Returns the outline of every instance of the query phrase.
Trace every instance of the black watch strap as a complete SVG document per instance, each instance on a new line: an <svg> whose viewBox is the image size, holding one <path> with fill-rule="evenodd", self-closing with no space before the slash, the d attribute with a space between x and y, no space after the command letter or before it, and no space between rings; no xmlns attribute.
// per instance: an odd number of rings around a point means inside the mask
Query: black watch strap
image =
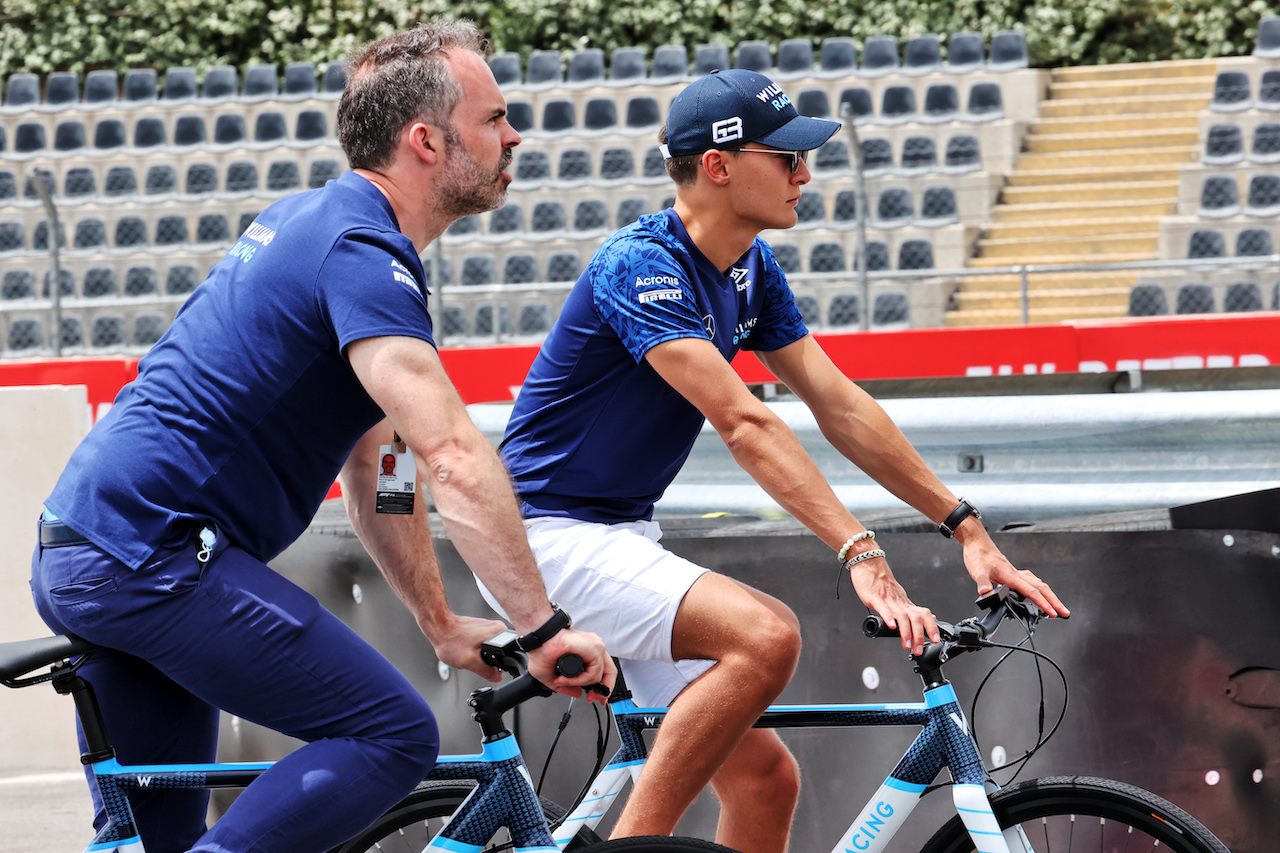
<svg viewBox="0 0 1280 853"><path fill-rule="evenodd" d="M981 513L964 499L962 497L958 505L938 527L940 533L947 538L952 538L957 527L967 518L971 515L977 519L981 519Z"/></svg>
<svg viewBox="0 0 1280 853"><path fill-rule="evenodd" d="M531 632L518 638L515 643L520 650L527 653L541 647L557 633L563 629L571 626L572 622L571 617L552 602L553 614L543 625Z"/></svg>

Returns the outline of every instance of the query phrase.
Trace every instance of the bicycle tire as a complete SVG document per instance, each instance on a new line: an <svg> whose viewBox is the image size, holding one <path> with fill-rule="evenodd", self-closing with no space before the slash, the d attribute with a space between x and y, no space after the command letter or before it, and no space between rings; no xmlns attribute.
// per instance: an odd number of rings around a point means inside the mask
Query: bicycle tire
<svg viewBox="0 0 1280 853"><path fill-rule="evenodd" d="M700 839L668 836L638 836L605 841L583 849L581 853L738 853L730 848Z"/></svg>
<svg viewBox="0 0 1280 853"><path fill-rule="evenodd" d="M444 781L423 783L369 827L349 841L334 849L331 853L366 853L373 850L382 853L397 853L404 850L419 853L436 834L471 792L474 786ZM566 850L573 851L600 843L599 837L584 826ZM541 797L542 808L550 821L563 817L565 810L554 802Z"/></svg>
<svg viewBox="0 0 1280 853"><path fill-rule="evenodd" d="M1065 853L1084 850L1099 853L1123 850L1134 852L1150 849L1166 849L1172 853L1229 853L1228 849L1198 821L1177 806L1145 790L1113 780L1089 777L1049 777L1026 781L999 791L990 800L1001 829L1020 823L1034 849ZM953 818L922 848L922 853L972 853L976 848L958 816ZM1098 819L1081 821L1080 816Z"/></svg>

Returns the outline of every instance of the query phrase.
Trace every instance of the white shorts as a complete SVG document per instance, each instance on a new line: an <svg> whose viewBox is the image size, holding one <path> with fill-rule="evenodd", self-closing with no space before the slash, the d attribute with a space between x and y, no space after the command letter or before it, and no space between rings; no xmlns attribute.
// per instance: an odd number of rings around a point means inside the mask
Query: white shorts
<svg viewBox="0 0 1280 853"><path fill-rule="evenodd" d="M708 660L673 660L671 644L675 615L688 589L707 570L669 552L658 544L661 533L658 523L645 521L605 524L558 518L538 518L525 521L529 542L550 597L572 616L574 627L601 635L610 653L623 660L627 684L638 707L662 707L668 705L682 689L716 663ZM487 602L506 617L491 592L480 582L480 589Z"/></svg>

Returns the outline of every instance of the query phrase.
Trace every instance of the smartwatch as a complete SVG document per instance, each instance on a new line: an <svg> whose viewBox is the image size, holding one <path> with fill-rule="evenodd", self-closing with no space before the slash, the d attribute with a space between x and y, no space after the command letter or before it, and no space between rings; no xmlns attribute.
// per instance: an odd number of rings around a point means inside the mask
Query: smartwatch
<svg viewBox="0 0 1280 853"><path fill-rule="evenodd" d="M946 518L943 522L938 525L939 532L946 538L952 538L956 529L967 517L972 516L977 519L981 519L981 513L964 499L962 497L958 505Z"/></svg>
<svg viewBox="0 0 1280 853"><path fill-rule="evenodd" d="M572 622L571 617L556 604L552 603L553 614L543 625L531 632L517 638L516 645L520 650L527 653L541 647L557 633L563 629L571 626Z"/></svg>

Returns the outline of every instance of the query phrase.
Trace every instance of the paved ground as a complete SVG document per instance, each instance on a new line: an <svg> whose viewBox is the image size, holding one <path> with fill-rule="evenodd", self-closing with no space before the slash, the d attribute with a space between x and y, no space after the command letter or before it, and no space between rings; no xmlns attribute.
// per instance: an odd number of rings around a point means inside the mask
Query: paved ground
<svg viewBox="0 0 1280 853"><path fill-rule="evenodd" d="M91 804L83 774L76 772L31 772L33 773L0 775L0 836L4 853L79 853L93 837Z"/></svg>

